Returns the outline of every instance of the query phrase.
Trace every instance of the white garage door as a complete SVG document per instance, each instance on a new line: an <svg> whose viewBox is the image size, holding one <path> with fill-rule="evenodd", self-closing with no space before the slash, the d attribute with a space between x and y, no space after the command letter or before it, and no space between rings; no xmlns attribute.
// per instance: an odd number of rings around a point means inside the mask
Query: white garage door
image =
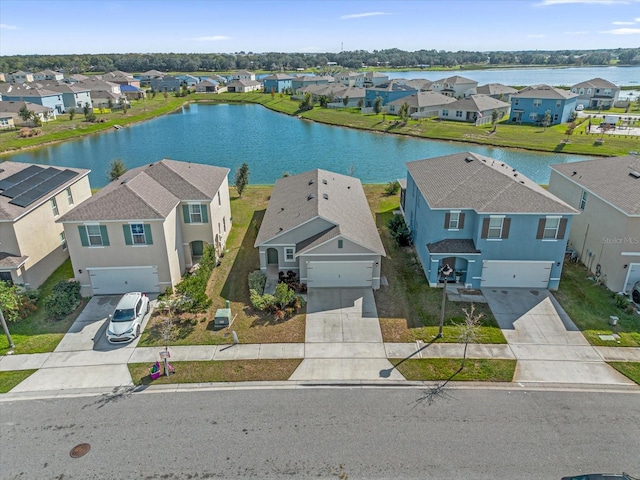
<svg viewBox="0 0 640 480"><path fill-rule="evenodd" d="M103 268L88 268L94 295L113 294L118 294L137 291L148 293L155 293L160 291L157 270L157 266L145 267L125 267Z"/></svg>
<svg viewBox="0 0 640 480"><path fill-rule="evenodd" d="M481 287L495 287L548 288L549 280L551 272L552 262L532 261L484 261L481 282Z"/></svg>
<svg viewBox="0 0 640 480"><path fill-rule="evenodd" d="M628 267L629 271L624 289L624 291L630 293L633 287L636 282L640 281L640 263L630 263Z"/></svg>
<svg viewBox="0 0 640 480"><path fill-rule="evenodd" d="M307 283L309 287L371 287L373 275L373 261L367 261L323 262L318 261L314 262L309 262L307 266Z"/></svg>

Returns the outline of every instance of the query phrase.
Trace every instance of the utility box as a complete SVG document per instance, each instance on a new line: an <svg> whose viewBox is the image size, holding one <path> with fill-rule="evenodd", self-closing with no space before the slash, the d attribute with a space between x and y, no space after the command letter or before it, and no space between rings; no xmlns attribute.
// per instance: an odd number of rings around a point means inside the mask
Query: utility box
<svg viewBox="0 0 640 480"><path fill-rule="evenodd" d="M605 115L604 118L604 124L614 126L619 122L620 117L616 115Z"/></svg>
<svg viewBox="0 0 640 480"><path fill-rule="evenodd" d="M222 309L217 309L215 314L214 321L214 329L221 329L230 325L231 317L231 308L224 308Z"/></svg>

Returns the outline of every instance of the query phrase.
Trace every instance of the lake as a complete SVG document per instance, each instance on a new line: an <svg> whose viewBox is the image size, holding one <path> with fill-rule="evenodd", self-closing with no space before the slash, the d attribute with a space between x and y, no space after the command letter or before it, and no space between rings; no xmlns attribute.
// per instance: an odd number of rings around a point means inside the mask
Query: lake
<svg viewBox="0 0 640 480"><path fill-rule="evenodd" d="M405 162L466 151L470 151L491 157L508 164L538 183L547 183L550 175L549 165L585 159L581 156L561 154L539 153L469 144L428 140L388 134L381 134L325 125L274 112L259 105L212 105L192 104L175 113L124 128L86 137L82 139L5 156L2 158L14 161L91 169L90 178L92 188L106 185L110 162L117 158L122 159L128 169L165 158L229 167L232 171L229 181L233 182L233 173L244 161L250 166L250 184L272 184L286 172L294 174L316 168L320 168L346 174L351 172L364 183L383 183L406 176Z"/></svg>

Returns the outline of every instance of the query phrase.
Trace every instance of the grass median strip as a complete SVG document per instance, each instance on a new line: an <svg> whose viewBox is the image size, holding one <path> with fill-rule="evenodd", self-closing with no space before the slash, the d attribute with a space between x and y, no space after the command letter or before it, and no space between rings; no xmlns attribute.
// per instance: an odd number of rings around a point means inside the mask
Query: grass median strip
<svg viewBox="0 0 640 480"><path fill-rule="evenodd" d="M12 371L0 372L0 393L6 393L13 389L17 385L23 381L36 371L34 368L29 370L24 370Z"/></svg>
<svg viewBox="0 0 640 480"><path fill-rule="evenodd" d="M640 385L640 362L608 362L608 364L630 379L636 383Z"/></svg>
<svg viewBox="0 0 640 480"><path fill-rule="evenodd" d="M459 373L455 374L461 366L462 359L448 359L439 358L435 359L410 359L406 360L398 359L390 359L391 363L407 380L418 381L446 380L465 381L512 382L516 366L516 360L496 359L467 359L464 368Z"/></svg>
<svg viewBox="0 0 640 480"><path fill-rule="evenodd" d="M155 380L151 380L149 373L149 364L129 364L128 366L133 380L136 385L193 383L224 382L269 381L277 381L288 380L303 359L265 359L263 360L237 360L215 361L193 361L175 362L171 364L175 369L175 373L168 376L162 376Z"/></svg>

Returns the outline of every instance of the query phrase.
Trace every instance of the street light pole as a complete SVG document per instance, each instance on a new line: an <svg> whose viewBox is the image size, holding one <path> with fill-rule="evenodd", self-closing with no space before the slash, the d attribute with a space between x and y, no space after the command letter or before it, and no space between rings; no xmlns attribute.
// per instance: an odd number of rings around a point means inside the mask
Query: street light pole
<svg viewBox="0 0 640 480"><path fill-rule="evenodd" d="M445 311L446 293L446 289L448 277L454 272L447 263L440 269L440 274L442 274L444 278L443 292L442 297L441 310L439 326L439 331L436 338L443 338L443 327Z"/></svg>
<svg viewBox="0 0 640 480"><path fill-rule="evenodd" d="M9 348L14 348L15 346L14 344L4 317L2 310L0 308L0 323L1 323L9 344Z"/></svg>

